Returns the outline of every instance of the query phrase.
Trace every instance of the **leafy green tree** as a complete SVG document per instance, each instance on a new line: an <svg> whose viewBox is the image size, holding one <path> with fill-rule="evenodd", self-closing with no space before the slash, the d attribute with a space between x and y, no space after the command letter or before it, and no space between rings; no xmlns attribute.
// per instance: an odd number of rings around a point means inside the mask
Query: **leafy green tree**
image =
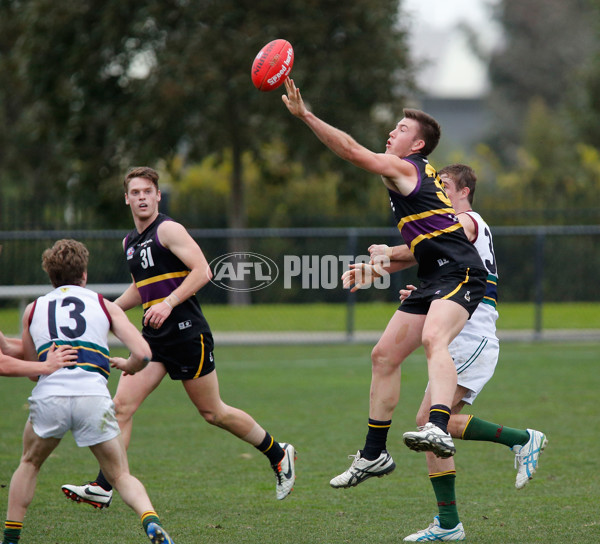
<svg viewBox="0 0 600 544"><path fill-rule="evenodd" d="M580 139L600 149L600 47L597 45L586 58L586 62L581 67L576 78L578 83L575 87L568 105L570 117L574 120ZM593 8L593 17L592 22L596 35L600 35L600 0L589 0Z"/></svg>
<svg viewBox="0 0 600 544"><path fill-rule="evenodd" d="M516 151L523 136L523 122L533 100L542 99L549 109L554 111L565 104L565 100L573 91L579 80L580 70L598 49L597 14L594 5L598 0L499 0L495 17L503 32L503 45L491 56L489 67L491 90L488 102L493 118L490 140L493 148L506 160L517 161Z"/></svg>
<svg viewBox="0 0 600 544"><path fill-rule="evenodd" d="M264 0L148 0L142 3L131 0L85 0L73 2L3 0L0 4L0 73L2 77L0 141L6 146L0 162L7 178L42 201L57 192L71 200L75 217L96 219L96 224L129 224L122 207L117 181L131 164L163 165L176 182L178 158L184 156L184 166L209 155L232 162L229 177L231 199L227 207L228 226L243 227L247 223L243 156L246 151L256 156L261 169L261 149L278 135L288 143L289 155L302 162L308 172L333 167L355 184L345 182L338 187L342 200L358 200L365 177L330 156L308 131L292 119L281 104L279 91L263 94L252 87L249 68L256 53L266 42L283 36L294 45L296 56L293 74L309 103L332 123L359 136L364 144L379 148L402 105L402 92L410 83L404 32L398 24L398 0L359 0L345 4L334 0L290 0L282 4ZM382 125L373 112L389 111Z"/></svg>

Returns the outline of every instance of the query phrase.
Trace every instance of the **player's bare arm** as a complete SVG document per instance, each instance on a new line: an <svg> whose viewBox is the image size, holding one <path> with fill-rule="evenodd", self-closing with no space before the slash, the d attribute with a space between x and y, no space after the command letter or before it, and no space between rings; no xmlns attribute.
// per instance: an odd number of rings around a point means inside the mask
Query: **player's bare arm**
<svg viewBox="0 0 600 544"><path fill-rule="evenodd" d="M4 354L18 359L22 359L23 355L22 340L19 338L11 338L7 337L0 331L0 351Z"/></svg>
<svg viewBox="0 0 600 544"><path fill-rule="evenodd" d="M391 189L406 195L412 191L418 182L418 175L414 166L391 153L376 153L361 145L347 133L336 128L317 117L305 106L300 91L295 85L293 79L287 78L285 84L287 95L282 95L282 100L291 113L306 123L320 140L332 151L345 160L360 168L381 176L385 185Z"/></svg>
<svg viewBox="0 0 600 544"><path fill-rule="evenodd" d="M474 242L477 237L477 230L475 221L471 218L469 214L463 212L457 214L457 217L463 227L465 233L470 242Z"/></svg>
<svg viewBox="0 0 600 544"><path fill-rule="evenodd" d="M105 306L111 317L111 330L115 335L129 350L130 354L127 359L116 357L110 358L111 367L117 368L128 374L133 374L143 369L149 361L152 355L150 348L148 344L139 331L128 318L122 309L115 303L105 300Z"/></svg>
<svg viewBox="0 0 600 544"><path fill-rule="evenodd" d="M33 361L38 360L36 348L29 331L29 325L30 317L33 307L33 303L30 303L25 310L22 319L22 337L23 358L26 360Z"/></svg>
<svg viewBox="0 0 600 544"><path fill-rule="evenodd" d="M128 288L114 301L122 310L126 311L132 308L139 306L143 302L134 281Z"/></svg>
<svg viewBox="0 0 600 544"><path fill-rule="evenodd" d="M407 267L417 264L415 257L406 244L402 244L397 246L388 246L385 244L372 244L368 249L371 258L371 262L375 263L385 257L391 261L403 262L407 263Z"/></svg>
<svg viewBox="0 0 600 544"><path fill-rule="evenodd" d="M77 351L70 346L64 345L57 347L53 344L48 351L46 361L42 362L37 361L27 361L4 354L0 352L0 376L19 377L28 377L34 380L40 375L48 375L59 369L72 364L77 358Z"/></svg>
<svg viewBox="0 0 600 544"><path fill-rule="evenodd" d="M158 329L170 314L173 308L194 294L210 281L212 274L207 261L200 247L182 225L173 221L165 221L158 226L158 234L163 246L168 249L190 269L190 273L178 287L163 301L150 307L144 315L144 324Z"/></svg>
<svg viewBox="0 0 600 544"><path fill-rule="evenodd" d="M39 362L37 351L34 343L29 332L29 318L34 304L29 304L26 308L23 316L22 323L23 332L21 340L23 361L17 359L11 358L3 369L2 375L28 377L36 382L39 375L47 375L59 369L70 365L73 361L77 359L77 351L70 346L66 345L59 346L58 348L54 345L49 349L45 363Z"/></svg>

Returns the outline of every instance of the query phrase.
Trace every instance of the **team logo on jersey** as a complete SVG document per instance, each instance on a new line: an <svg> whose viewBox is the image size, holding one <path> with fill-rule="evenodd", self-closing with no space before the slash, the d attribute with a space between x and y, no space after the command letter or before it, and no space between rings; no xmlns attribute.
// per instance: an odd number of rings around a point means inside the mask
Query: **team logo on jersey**
<svg viewBox="0 0 600 544"><path fill-rule="evenodd" d="M179 323L178 324L179 330L184 330L192 327L192 323L190 320L186 320Z"/></svg>
<svg viewBox="0 0 600 544"><path fill-rule="evenodd" d="M135 251L133 247L129 247L127 250L126 255L127 260L131 260L133 258L134 252Z"/></svg>
<svg viewBox="0 0 600 544"><path fill-rule="evenodd" d="M234 252L215 258L210 264L213 274L211 282L218 287L230 291L248 292L263 289L274 283L280 273L275 261L266 256L250 252Z"/></svg>

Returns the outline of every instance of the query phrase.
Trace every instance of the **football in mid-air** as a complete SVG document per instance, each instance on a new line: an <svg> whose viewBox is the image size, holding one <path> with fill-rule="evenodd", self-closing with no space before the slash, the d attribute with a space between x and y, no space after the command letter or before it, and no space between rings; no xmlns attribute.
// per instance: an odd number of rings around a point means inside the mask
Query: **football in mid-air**
<svg viewBox="0 0 600 544"><path fill-rule="evenodd" d="M294 59L294 52L290 43L283 39L277 39L270 42L263 47L256 56L253 62L251 74L254 86L261 91L267 92L275 89L283 83L291 71Z"/></svg>

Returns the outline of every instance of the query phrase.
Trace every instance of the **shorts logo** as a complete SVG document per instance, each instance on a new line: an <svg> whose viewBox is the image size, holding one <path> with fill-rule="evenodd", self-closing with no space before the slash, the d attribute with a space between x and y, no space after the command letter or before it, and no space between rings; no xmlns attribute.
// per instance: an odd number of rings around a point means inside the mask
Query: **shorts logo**
<svg viewBox="0 0 600 544"><path fill-rule="evenodd" d="M214 274L210 282L224 290L247 292L261 290L274 283L280 272L275 262L266 256L250 252L234 252L216 258L209 264Z"/></svg>
<svg viewBox="0 0 600 544"><path fill-rule="evenodd" d="M184 330L192 327L192 322L189 320L188 320L178 323L179 330Z"/></svg>
<svg viewBox="0 0 600 544"><path fill-rule="evenodd" d="M468 302L470 302L471 298L470 297L470 291L467 291L465 295L464 294L464 299Z"/></svg>

